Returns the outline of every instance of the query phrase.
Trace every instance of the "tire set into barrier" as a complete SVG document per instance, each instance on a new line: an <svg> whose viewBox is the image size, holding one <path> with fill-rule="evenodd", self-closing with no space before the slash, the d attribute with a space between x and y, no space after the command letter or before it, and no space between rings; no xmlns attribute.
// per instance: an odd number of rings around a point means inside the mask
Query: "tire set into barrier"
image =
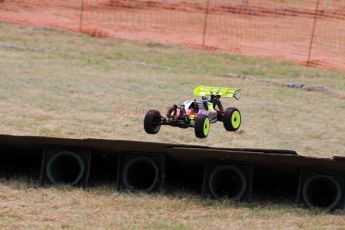
<svg viewBox="0 0 345 230"><path fill-rule="evenodd" d="M119 162L118 173L119 177L118 184L118 189L133 192L156 192L160 190L164 182L165 174L164 163L164 157L160 155L143 155L145 156L137 155L131 155L127 156L123 156Z"/></svg>
<svg viewBox="0 0 345 230"><path fill-rule="evenodd" d="M211 160L206 162L203 177L202 195L205 197L210 197L214 199L230 199L236 201L251 201L253 189L253 175L255 174L254 167L244 162L223 161ZM137 154L127 154L119 155L119 159L117 167L117 187L119 190L132 192L158 192L162 188L165 178L165 156L157 154L154 155L139 153ZM88 187L88 182L89 172L91 164L91 154L90 150L74 149L47 148L43 155L41 177L41 184L55 185L66 184L75 186ZM328 173L316 172L301 172L297 194L297 200L298 204L309 208L318 208L327 211L331 211L339 208L343 208L344 198L344 184L341 178Z"/></svg>
<svg viewBox="0 0 345 230"><path fill-rule="evenodd" d="M87 187L89 175L91 159L91 153L89 150L71 149L52 148L48 148L44 151L41 170L41 184L46 184L55 185L66 184L76 186Z"/></svg>
<svg viewBox="0 0 345 230"><path fill-rule="evenodd" d="M210 196L215 199L231 199L237 201L251 201L253 168L251 166L243 165L244 163L234 162L211 161L206 164L204 176L203 189L203 196Z"/></svg>
<svg viewBox="0 0 345 230"><path fill-rule="evenodd" d="M229 199L241 202L254 200L261 201L296 201L299 206L310 208L318 208L327 211L344 208L345 184L345 157L337 156L325 159L299 156L295 151L284 150L258 149L213 148L200 146L184 145L177 145L158 143L93 139L63 139L59 138L0 135L0 177L8 179L12 177L26 176L32 178L40 178L41 185L57 185L66 184L80 187L95 186L99 183L109 182L119 190L133 192L158 192L166 185L173 189L174 184L189 191L201 192L204 198L223 199Z"/></svg>
<svg viewBox="0 0 345 230"><path fill-rule="evenodd" d="M344 207L344 182L342 178L331 173L310 172L308 173L302 173L300 181L298 197L297 200L300 205L305 206L309 208L318 208L326 211L330 211Z"/></svg>
<svg viewBox="0 0 345 230"><path fill-rule="evenodd" d="M71 150L56 148L49 148L44 151L43 157L41 175L41 184L54 185L58 185L65 184L75 186L87 187L88 185L89 173L91 165L91 154L89 150L71 149ZM164 171L164 158L159 155L139 155L131 154L129 155L121 156L117 167L118 189L133 192L152 192L159 191L164 181L165 174ZM116 168L114 164L114 169Z"/></svg>

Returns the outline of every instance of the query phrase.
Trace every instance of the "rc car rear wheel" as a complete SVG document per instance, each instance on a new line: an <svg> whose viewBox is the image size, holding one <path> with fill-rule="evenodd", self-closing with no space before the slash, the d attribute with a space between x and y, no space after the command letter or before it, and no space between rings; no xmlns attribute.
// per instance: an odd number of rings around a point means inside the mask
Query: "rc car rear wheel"
<svg viewBox="0 0 345 230"><path fill-rule="evenodd" d="M196 137L201 138L206 138L208 136L210 128L210 122L209 118L205 115L198 115L195 119L195 133Z"/></svg>
<svg viewBox="0 0 345 230"><path fill-rule="evenodd" d="M144 120L144 128L146 132L146 133L151 134L156 134L159 132L161 125L156 123L159 123L161 118L160 112L156 110L149 110L146 114Z"/></svg>
<svg viewBox="0 0 345 230"><path fill-rule="evenodd" d="M241 115L240 111L236 108L230 107L232 108L227 108L224 113L223 120L224 128L228 131L235 131L239 129L241 124Z"/></svg>

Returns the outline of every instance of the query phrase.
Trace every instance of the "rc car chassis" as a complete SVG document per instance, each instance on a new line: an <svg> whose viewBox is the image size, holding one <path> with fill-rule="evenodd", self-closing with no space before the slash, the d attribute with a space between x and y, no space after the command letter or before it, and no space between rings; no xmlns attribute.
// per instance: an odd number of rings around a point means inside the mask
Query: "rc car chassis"
<svg viewBox="0 0 345 230"><path fill-rule="evenodd" d="M232 97L238 100L240 97L240 89L236 88L232 88L208 86L198 86L193 91L194 96L202 96L201 100L188 100L180 105L173 104L167 111L166 116L162 116L160 112L156 110L149 110L146 114L144 120L144 128L147 134L157 134L159 131L162 125L167 125L175 127L183 128L194 127L196 137L201 138L205 138L209 135L210 125L219 121L223 122L224 128L228 131L235 131L239 129L241 124L241 113L236 107L230 107L224 110L220 98L228 98Z"/></svg>

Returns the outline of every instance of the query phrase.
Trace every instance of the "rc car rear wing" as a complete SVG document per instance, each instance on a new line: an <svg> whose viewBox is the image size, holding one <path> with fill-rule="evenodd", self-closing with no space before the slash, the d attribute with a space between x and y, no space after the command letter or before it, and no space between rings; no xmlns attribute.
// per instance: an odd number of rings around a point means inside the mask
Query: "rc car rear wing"
<svg viewBox="0 0 345 230"><path fill-rule="evenodd" d="M238 100L240 97L240 89L236 88L217 87L213 86L207 86L199 85L201 86L197 86L193 91L193 94L196 96L203 96L212 95L224 97L233 97Z"/></svg>

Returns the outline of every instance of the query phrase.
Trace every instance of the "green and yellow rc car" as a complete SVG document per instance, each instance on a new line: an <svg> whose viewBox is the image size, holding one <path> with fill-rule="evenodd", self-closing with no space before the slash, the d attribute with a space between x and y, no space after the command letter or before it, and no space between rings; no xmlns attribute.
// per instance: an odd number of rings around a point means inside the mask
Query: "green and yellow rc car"
<svg viewBox="0 0 345 230"><path fill-rule="evenodd" d="M156 110L149 110L146 114L144 120L144 128L147 134L157 134L159 131L162 125L166 125L183 128L194 127L196 137L201 138L205 138L208 136L210 129L210 124L220 121L223 122L224 128L228 131L235 131L239 129L241 124L241 113L237 108L231 107L224 110L220 98L234 98L238 100L240 97L240 89L236 88L232 88L208 86L198 86L193 91L193 95L201 97L201 100L186 100L183 104L179 105L175 104L168 108L166 115L162 116L160 112Z"/></svg>

